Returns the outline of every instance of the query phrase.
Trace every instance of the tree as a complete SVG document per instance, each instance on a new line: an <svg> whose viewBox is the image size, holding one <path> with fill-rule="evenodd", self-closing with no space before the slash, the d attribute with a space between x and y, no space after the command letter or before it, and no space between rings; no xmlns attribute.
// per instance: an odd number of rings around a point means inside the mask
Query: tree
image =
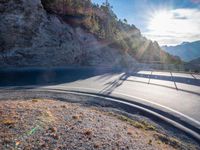
<svg viewBox="0 0 200 150"><path fill-rule="evenodd" d="M124 18L123 20L125 24L126 23L127 25L127 19Z"/></svg>

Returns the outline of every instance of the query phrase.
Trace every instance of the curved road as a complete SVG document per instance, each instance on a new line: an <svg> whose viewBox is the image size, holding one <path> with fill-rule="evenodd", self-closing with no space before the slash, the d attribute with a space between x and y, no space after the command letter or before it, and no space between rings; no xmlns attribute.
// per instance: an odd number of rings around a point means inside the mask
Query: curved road
<svg viewBox="0 0 200 150"><path fill-rule="evenodd" d="M24 87L29 87L35 90L40 89L48 89L69 90L86 92L123 98L132 101L136 102L162 110L167 112L174 113L174 115L179 117L183 120L191 121L191 124L193 124L200 130L200 74L191 74L170 72L148 71L140 70L136 72L130 71L129 72L116 70L107 68L98 68L100 69L92 68L60 68L58 69L32 69L8 70L0 71L0 84L1 90L10 89L19 89L23 86Z"/></svg>

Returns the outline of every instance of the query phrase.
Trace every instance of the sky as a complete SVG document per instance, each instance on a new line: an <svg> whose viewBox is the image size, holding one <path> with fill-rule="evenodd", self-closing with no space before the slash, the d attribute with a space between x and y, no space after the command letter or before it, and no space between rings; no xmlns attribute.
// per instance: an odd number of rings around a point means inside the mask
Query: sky
<svg viewBox="0 0 200 150"><path fill-rule="evenodd" d="M200 40L200 0L108 0L112 7L113 5L113 10L119 19L127 19L129 24L133 24L140 29L142 34L146 37L154 41L157 41L161 46L166 45L177 45L183 42L190 42ZM91 0L95 3L102 4L106 0Z"/></svg>

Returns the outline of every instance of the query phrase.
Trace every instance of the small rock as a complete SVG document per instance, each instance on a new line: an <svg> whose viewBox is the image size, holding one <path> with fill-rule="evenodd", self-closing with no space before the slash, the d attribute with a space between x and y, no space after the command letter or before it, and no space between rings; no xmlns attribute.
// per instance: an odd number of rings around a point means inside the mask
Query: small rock
<svg viewBox="0 0 200 150"><path fill-rule="evenodd" d="M94 146L94 148L99 148L100 146L100 144L99 143L95 143Z"/></svg>
<svg viewBox="0 0 200 150"><path fill-rule="evenodd" d="M88 135L86 136L92 135L92 130L88 129L86 129L86 132L85 130L84 135Z"/></svg>
<svg viewBox="0 0 200 150"><path fill-rule="evenodd" d="M67 108L66 105L61 105L62 108Z"/></svg>
<svg viewBox="0 0 200 150"><path fill-rule="evenodd" d="M56 140L60 139L58 138L60 137L56 134L53 134L52 137Z"/></svg>
<svg viewBox="0 0 200 150"><path fill-rule="evenodd" d="M77 120L81 117L79 115L75 115L71 117L74 119Z"/></svg>
<svg viewBox="0 0 200 150"><path fill-rule="evenodd" d="M152 145L152 140L150 139L148 143L150 145Z"/></svg>
<svg viewBox="0 0 200 150"><path fill-rule="evenodd" d="M55 132L58 130L54 127L50 127L49 130L54 133Z"/></svg>

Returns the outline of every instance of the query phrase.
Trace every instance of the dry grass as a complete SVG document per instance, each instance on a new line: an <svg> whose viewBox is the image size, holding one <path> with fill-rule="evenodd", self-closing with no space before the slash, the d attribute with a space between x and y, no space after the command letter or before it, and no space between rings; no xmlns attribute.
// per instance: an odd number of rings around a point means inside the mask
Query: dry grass
<svg viewBox="0 0 200 150"><path fill-rule="evenodd" d="M35 103L39 102L41 100L37 99L32 99L32 102Z"/></svg>
<svg viewBox="0 0 200 150"><path fill-rule="evenodd" d="M144 121L137 121L122 115L101 111L100 108L92 107L85 107L78 104L74 104L50 100L41 99L33 99L29 101L0 101L0 134L0 149L4 150L17 149L39 149L43 150L54 149L60 150L65 149L78 149L81 145L83 149L143 149L145 146L145 149L179 149L187 147L187 144L184 145L179 141L171 137L166 136L158 132L154 126ZM193 145L190 149L195 149Z"/></svg>
<svg viewBox="0 0 200 150"><path fill-rule="evenodd" d="M0 122L3 124L7 126L10 126L15 124L16 123L13 119L12 121L12 118L6 118L8 119L4 119Z"/></svg>
<svg viewBox="0 0 200 150"><path fill-rule="evenodd" d="M50 110L44 110L40 112L42 113L41 114L38 118L41 122L41 123L48 124L56 121L56 117L54 116Z"/></svg>
<svg viewBox="0 0 200 150"><path fill-rule="evenodd" d="M139 121L141 122L137 121L136 121L125 116L117 114L111 113L109 113L110 115L116 117L121 120L127 122L133 126L140 129L147 130L156 131L156 127L155 127L152 125L144 121Z"/></svg>
<svg viewBox="0 0 200 150"><path fill-rule="evenodd" d="M170 137L167 136L162 134L157 133L153 135L155 136L154 137L157 141L161 141L160 142L171 146L176 149L181 149L183 146L183 144L178 140L174 138Z"/></svg>

